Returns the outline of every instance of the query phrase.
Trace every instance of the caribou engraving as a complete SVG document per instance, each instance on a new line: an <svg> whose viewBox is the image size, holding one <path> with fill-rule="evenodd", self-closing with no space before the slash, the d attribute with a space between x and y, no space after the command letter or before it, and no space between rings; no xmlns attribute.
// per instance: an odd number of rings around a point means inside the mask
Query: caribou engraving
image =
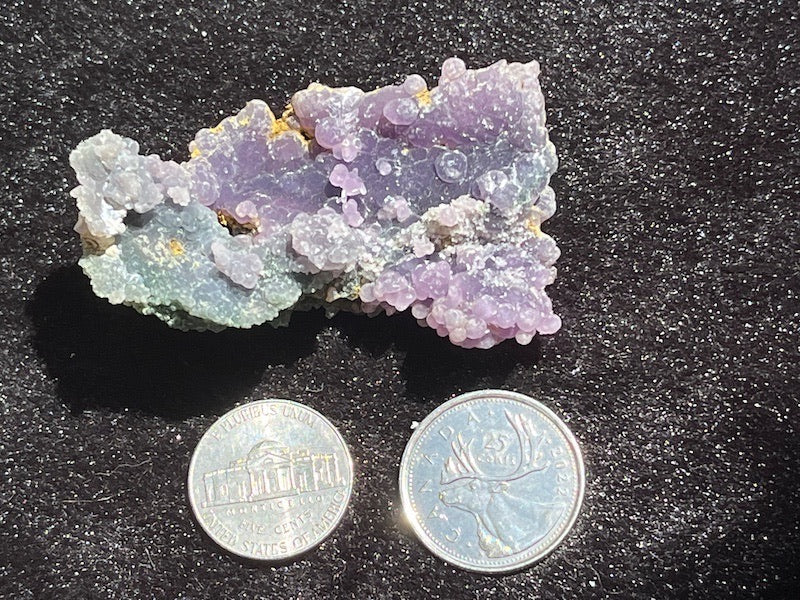
<svg viewBox="0 0 800 600"><path fill-rule="evenodd" d="M551 501L538 501L530 496L531 485L537 483L529 476L550 469L550 461L546 459L542 447L545 436L536 433L529 420L522 415L505 411L505 416L515 434L519 444L519 456L512 471L501 474L483 472L471 449L472 440L465 442L460 432L451 444L452 455L447 458L441 476L442 490L438 497L444 505L470 514L476 521L479 546L486 556L492 558L514 554L529 548L545 537L561 516L566 506L566 501L556 498Z"/></svg>

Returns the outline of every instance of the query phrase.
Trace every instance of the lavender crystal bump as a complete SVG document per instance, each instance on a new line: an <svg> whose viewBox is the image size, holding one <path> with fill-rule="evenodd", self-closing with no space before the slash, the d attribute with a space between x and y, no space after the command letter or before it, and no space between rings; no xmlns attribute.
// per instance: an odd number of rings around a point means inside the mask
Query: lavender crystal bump
<svg viewBox="0 0 800 600"><path fill-rule="evenodd" d="M554 281L559 248L539 227L555 212L555 196L548 183L557 165L555 148L548 139L538 65L500 62L484 69L468 70L460 59L445 60L437 86L430 89L419 74L367 94L356 87L330 88L315 83L295 94L283 116L277 120L265 103L256 99L215 127L201 130L190 144L191 159L181 164L139 154L138 143L105 130L78 145L69 158L80 184L71 193L80 211L75 228L85 243L81 263L97 295L155 316L180 329L247 328L264 322L285 323L291 310L323 305L332 313L341 308L370 315L409 310L417 320L461 347L488 348L510 337L525 345L538 333L554 333L561 326L544 288Z"/></svg>

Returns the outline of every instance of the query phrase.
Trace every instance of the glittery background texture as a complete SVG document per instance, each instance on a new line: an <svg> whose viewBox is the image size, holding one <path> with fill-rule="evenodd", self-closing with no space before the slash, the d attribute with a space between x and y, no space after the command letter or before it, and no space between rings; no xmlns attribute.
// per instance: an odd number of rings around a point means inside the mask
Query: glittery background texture
<svg viewBox="0 0 800 600"><path fill-rule="evenodd" d="M798 531L798 275L800 223L798 12L791 2L596 3L592 1L403 3L332 2L261 6L257 3L81 2L5 2L0 9L0 174L0 462L0 598L638 598L797 597ZM66 192L76 184L66 158L79 141L107 126L167 159L184 160L184 140L258 96L279 111L291 93L313 81L372 89L414 71L432 78L444 58L454 54L475 66L501 59L540 61L551 136L561 164L552 181L560 206L547 228L562 248L558 280L547 289L564 322L560 332L524 347L506 342L488 351L461 350L403 316L370 320L345 314L328 321L320 311L295 315L289 328L187 334L95 297L78 266L79 243L71 229L77 214ZM537 566L504 578L460 572L430 555L403 524L396 483L398 466L411 424L457 393L490 386L524 391L562 414L582 445L588 470L584 511L564 544ZM207 426L236 403L271 396L297 399L322 412L339 427L354 457L357 478L351 508L331 539L296 562L272 567L243 563L220 552L198 531L186 502L185 477L192 449Z"/></svg>

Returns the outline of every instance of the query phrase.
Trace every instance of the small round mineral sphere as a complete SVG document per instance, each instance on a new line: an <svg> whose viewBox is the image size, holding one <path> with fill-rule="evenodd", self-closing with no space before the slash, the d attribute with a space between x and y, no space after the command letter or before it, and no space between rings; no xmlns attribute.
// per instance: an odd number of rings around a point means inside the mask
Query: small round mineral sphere
<svg viewBox="0 0 800 600"><path fill-rule="evenodd" d="M446 81L455 79L467 71L464 61L456 57L452 57L445 60L442 65L441 71L440 84L446 82Z"/></svg>
<svg viewBox="0 0 800 600"><path fill-rule="evenodd" d="M417 119L419 112L419 108L416 101L412 98L396 98L387 103L383 110L384 115L393 125L409 125Z"/></svg>
<svg viewBox="0 0 800 600"><path fill-rule="evenodd" d="M390 174L392 170L391 163L387 159L383 158L378 158L375 163L375 166L380 175L385 176Z"/></svg>
<svg viewBox="0 0 800 600"><path fill-rule="evenodd" d="M426 83L423 77L417 74L411 74L406 79L402 85L404 91L412 95L420 93L427 89Z"/></svg>
<svg viewBox="0 0 800 600"><path fill-rule="evenodd" d="M468 160L465 154L458 150L448 150L443 153L436 159L435 168L438 177L445 183L453 183L461 181L465 177L467 172Z"/></svg>

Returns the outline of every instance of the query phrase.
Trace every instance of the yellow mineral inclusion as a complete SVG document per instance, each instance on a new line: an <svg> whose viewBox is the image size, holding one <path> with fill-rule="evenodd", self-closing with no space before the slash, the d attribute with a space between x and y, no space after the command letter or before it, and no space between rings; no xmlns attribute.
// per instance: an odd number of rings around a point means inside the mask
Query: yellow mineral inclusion
<svg viewBox="0 0 800 600"><path fill-rule="evenodd" d="M281 118L274 121L273 120L271 132L269 134L269 139L273 139L284 133L292 130L283 118L282 116Z"/></svg>
<svg viewBox="0 0 800 600"><path fill-rule="evenodd" d="M303 131L299 131L293 128L289 124L289 120L294 114L294 108L290 102L286 107L280 118L273 118L271 129L267 136L268 141L271 141L285 133L295 133L302 143L307 146L309 141L309 138L314 136Z"/></svg>
<svg viewBox="0 0 800 600"><path fill-rule="evenodd" d="M419 92L414 95L421 106L429 106L432 102L431 95L430 91L426 89Z"/></svg>
<svg viewBox="0 0 800 600"><path fill-rule="evenodd" d="M220 123L213 127L209 128L209 132L213 134L216 134L222 131L224 127L224 121L220 122Z"/></svg>
<svg viewBox="0 0 800 600"><path fill-rule="evenodd" d="M173 256L180 256L184 254L185 250L183 244L179 240L172 238L169 242L169 249Z"/></svg>
<svg viewBox="0 0 800 600"><path fill-rule="evenodd" d="M525 227L530 231L537 237L538 237L542 234L539 221L533 217L529 217L525 222Z"/></svg>
<svg viewBox="0 0 800 600"><path fill-rule="evenodd" d="M195 147L191 150L190 158L196 158L200 156L202 154L199 148Z"/></svg>

